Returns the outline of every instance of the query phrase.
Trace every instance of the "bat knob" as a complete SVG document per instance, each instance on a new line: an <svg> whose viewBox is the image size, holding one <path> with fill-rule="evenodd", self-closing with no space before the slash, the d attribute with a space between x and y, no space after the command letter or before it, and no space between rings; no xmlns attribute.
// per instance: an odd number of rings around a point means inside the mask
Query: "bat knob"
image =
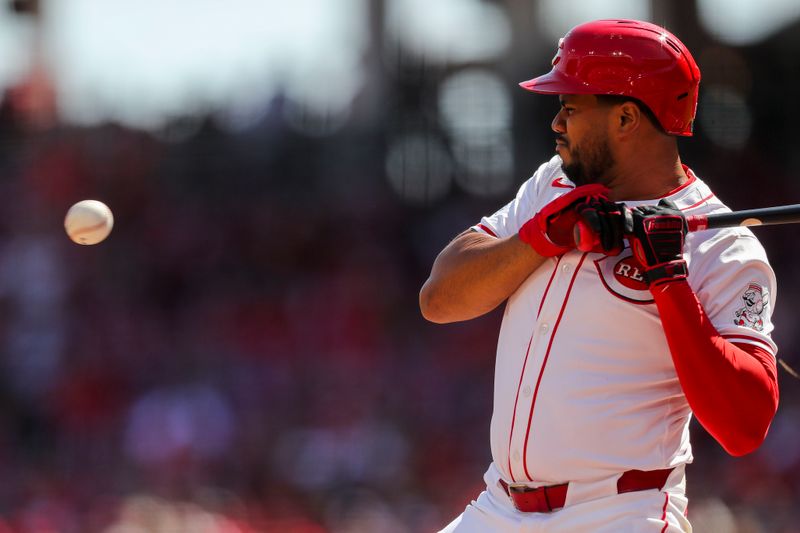
<svg viewBox="0 0 800 533"><path fill-rule="evenodd" d="M577 249L583 252L589 252L599 244L599 237L584 220L579 220L575 225L573 229L573 236Z"/></svg>

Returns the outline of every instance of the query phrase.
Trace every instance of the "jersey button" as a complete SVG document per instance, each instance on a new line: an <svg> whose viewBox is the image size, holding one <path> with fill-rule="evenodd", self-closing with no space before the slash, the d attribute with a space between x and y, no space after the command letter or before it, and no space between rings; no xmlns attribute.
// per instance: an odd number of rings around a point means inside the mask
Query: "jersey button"
<svg viewBox="0 0 800 533"><path fill-rule="evenodd" d="M516 449L513 453L513 460L515 461L519 461L520 459L520 452L517 450Z"/></svg>
<svg viewBox="0 0 800 533"><path fill-rule="evenodd" d="M528 397L531 395L532 391L531 387L529 386L525 386L523 390L523 392L524 396Z"/></svg>
<svg viewBox="0 0 800 533"><path fill-rule="evenodd" d="M567 274L571 272L572 266L569 264L563 264L561 268L563 273Z"/></svg>
<svg viewBox="0 0 800 533"><path fill-rule="evenodd" d="M542 323L540 326L540 330L544 333L548 331L549 327L549 324L545 323Z"/></svg>

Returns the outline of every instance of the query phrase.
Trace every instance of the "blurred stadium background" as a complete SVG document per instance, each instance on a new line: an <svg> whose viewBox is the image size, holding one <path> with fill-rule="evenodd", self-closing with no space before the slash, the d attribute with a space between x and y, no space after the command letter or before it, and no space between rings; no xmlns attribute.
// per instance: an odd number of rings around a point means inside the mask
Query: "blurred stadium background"
<svg viewBox="0 0 800 533"><path fill-rule="evenodd" d="M441 528L477 494L489 459L488 428L498 312L464 325L434 326L420 318L416 298L435 255L450 238L505 202L554 148L550 125L557 99L525 94L515 84L547 69L558 37L574 24L601 17L641 18L667 26L691 48L703 72L696 137L680 141L685 161L734 209L800 202L800 97L800 4L795 0L627 0L170 0L3 0L0 17L0 365L0 532L77 533L426 532ZM749 457L732 459L698 426L694 425L695 463L689 470L690 515L698 532L800 532L800 383L781 370L782 404L765 445ZM797 365L797 227L758 229L778 276L775 336L784 358ZM101 199L114 210L117 225L108 241L94 248L68 242L61 225L68 206L83 198Z"/></svg>

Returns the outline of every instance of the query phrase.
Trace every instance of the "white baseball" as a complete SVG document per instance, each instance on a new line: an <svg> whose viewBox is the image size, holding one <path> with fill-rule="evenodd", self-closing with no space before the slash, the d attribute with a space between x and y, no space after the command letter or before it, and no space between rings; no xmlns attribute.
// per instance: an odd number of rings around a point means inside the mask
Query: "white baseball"
<svg viewBox="0 0 800 533"><path fill-rule="evenodd" d="M68 211L65 218L64 224L67 235L77 244L90 245L102 242L111 232L113 225L113 215L110 209L102 202L95 200L83 200L74 204Z"/></svg>

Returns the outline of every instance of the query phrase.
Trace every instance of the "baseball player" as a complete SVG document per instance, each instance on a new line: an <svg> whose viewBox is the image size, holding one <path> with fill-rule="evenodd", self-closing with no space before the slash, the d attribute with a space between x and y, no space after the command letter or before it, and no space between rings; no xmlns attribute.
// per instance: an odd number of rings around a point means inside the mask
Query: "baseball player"
<svg viewBox="0 0 800 533"><path fill-rule="evenodd" d="M776 281L761 244L746 227L687 233L685 216L730 211L680 158L675 137L691 135L701 74L688 49L673 35L657 25L633 20L602 20L579 25L560 40L551 72L520 84L531 92L558 95L561 106L553 121L557 155L540 166L509 203L457 237L440 253L420 294L421 313L430 321L444 323L475 318L506 302L497 348L493 414L490 428L492 461L485 475L486 488L443 532L689 532L684 466L692 460L688 423L693 415L732 456L750 453L762 443L777 408L776 347L771 338Z"/></svg>

